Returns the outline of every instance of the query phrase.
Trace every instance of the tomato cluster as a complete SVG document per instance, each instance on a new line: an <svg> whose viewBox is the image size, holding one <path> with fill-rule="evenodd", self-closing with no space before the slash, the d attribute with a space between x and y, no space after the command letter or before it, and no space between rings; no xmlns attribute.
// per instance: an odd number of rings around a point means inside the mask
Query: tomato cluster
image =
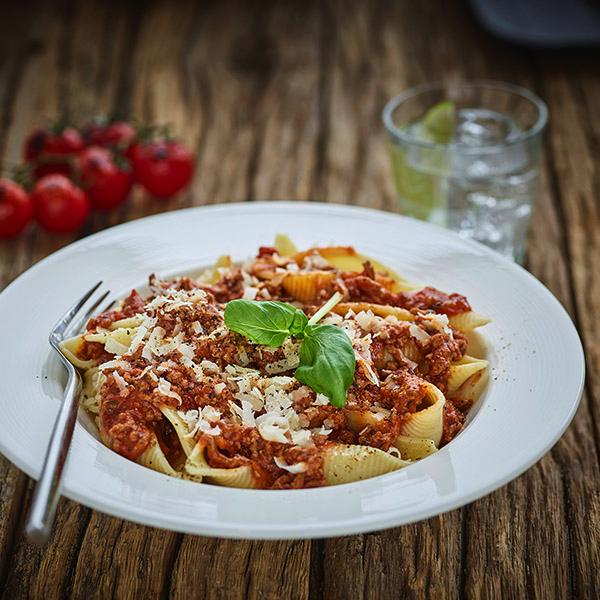
<svg viewBox="0 0 600 600"><path fill-rule="evenodd" d="M148 135L151 129L142 134L130 123L125 121L106 122L97 121L81 129L70 127L39 128L31 132L24 142L23 154L26 166L27 182L23 185L6 178L0 178L0 238L12 237L21 233L33 218L46 230L54 232L67 232L76 230L84 223L91 209L102 211L111 209L121 204L128 196L134 183L138 182L150 195L160 198L171 197L186 187L192 178L194 169L194 156L183 144L166 136Z"/></svg>

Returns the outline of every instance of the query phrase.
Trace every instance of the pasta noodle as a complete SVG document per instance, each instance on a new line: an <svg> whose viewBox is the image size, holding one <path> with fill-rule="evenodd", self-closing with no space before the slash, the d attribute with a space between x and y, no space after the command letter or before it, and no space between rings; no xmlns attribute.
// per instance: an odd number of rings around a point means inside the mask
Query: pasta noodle
<svg viewBox="0 0 600 600"><path fill-rule="evenodd" d="M177 476L178 474L169 463L160 446L156 438L149 447L141 454L137 460L141 465L162 473L173 476Z"/></svg>
<svg viewBox="0 0 600 600"><path fill-rule="evenodd" d="M330 288L334 282L336 278L335 274L327 271L314 271L305 273L290 273L286 275L282 282L283 288L293 299L306 304L314 304L318 302L322 290Z"/></svg>
<svg viewBox="0 0 600 600"><path fill-rule="evenodd" d="M401 456L408 460L418 460L436 452L437 450L437 445L433 440L424 438L418 438L401 435L396 438L394 443L395 447L400 451Z"/></svg>
<svg viewBox="0 0 600 600"><path fill-rule="evenodd" d="M468 356L464 356L461 360L453 364L450 368L450 375L448 381L448 394L450 397L459 391L464 384L473 378L482 374L488 367L488 363L486 360L478 359Z"/></svg>
<svg viewBox="0 0 600 600"><path fill-rule="evenodd" d="M426 400L430 405L408 416L406 421L400 430L400 434L409 438L426 439L431 439L437 448L441 441L443 430L443 409L446 401L443 395L436 387L431 384L427 384L427 389Z"/></svg>
<svg viewBox="0 0 600 600"><path fill-rule="evenodd" d="M300 252L287 236L278 235L273 247L261 247L256 257L238 265L226 254L196 278L182 277L164 281L151 276L146 297L135 290L116 307L89 320L85 331L63 342L61 351L84 374L81 404L96 420L103 443L131 461L164 474L200 483L240 488L290 489L349 483L393 472L431 455L454 438L462 428L469 409L487 383L488 361L468 353L468 333L490 321L473 310L464 296L412 284L391 269L347 246L320 247ZM309 368L317 350L303 351L308 330L320 332L319 349L342 337L354 372L337 403L318 390L330 390L329 383L301 377L298 367ZM233 327L224 314L234 299L264 308L250 329ZM265 342L253 340L255 330L272 332ZM337 381L338 373L327 367L319 377Z"/></svg>
<svg viewBox="0 0 600 600"><path fill-rule="evenodd" d="M325 453L324 465L325 477L327 484L334 485L358 481L392 472L406 466L410 463L379 449L366 446L338 444L332 447Z"/></svg>
<svg viewBox="0 0 600 600"><path fill-rule="evenodd" d="M204 449L201 444L197 444L185 465L185 472L196 478L202 478L207 482L228 487L245 488L253 488L257 486L250 466L244 466L233 468L215 468L209 466L204 457Z"/></svg>
<svg viewBox="0 0 600 600"><path fill-rule="evenodd" d="M467 312L449 317L449 321L451 326L460 331L465 333L470 332L479 327L481 327L489 323L491 319L472 311Z"/></svg>

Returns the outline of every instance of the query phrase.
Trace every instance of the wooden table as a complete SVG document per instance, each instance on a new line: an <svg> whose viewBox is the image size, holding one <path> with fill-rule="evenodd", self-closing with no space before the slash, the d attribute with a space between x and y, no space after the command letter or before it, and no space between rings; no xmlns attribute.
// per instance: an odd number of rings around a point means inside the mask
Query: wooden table
<svg viewBox="0 0 600 600"><path fill-rule="evenodd" d="M197 175L191 190L173 201L151 201L138 193L118 212L94 216L79 235L55 237L36 230L1 246L0 285L5 286L33 263L77 238L129 219L186 206L260 199L322 200L394 210L396 205L380 115L385 100L408 86L436 79L492 78L515 82L536 91L548 102L551 116L541 195L533 223L527 267L561 299L579 327L587 353L588 383L577 417L563 438L542 461L510 485L468 506L418 524L372 534L315 541L275 542L226 541L159 531L103 515L62 499L54 533L47 549L40 550L23 541L22 524L31 493L32 481L0 457L0 586L6 598L355 598L414 597L455 598L594 597L600 588L600 475L598 462L600 418L600 184L600 75L598 54L591 51L541 52L511 47L484 34L462 2L270 2L129 2L76 2L27 4L19 1L3 7L0 22L0 153L5 165L18 161L23 135L46 118L78 119L116 111L144 121L169 122L198 153Z"/></svg>

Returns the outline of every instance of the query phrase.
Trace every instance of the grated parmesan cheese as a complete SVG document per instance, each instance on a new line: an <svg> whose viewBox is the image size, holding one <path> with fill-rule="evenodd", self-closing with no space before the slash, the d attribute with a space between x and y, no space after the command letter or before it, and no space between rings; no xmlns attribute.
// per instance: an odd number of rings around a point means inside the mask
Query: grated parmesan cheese
<svg viewBox="0 0 600 600"><path fill-rule="evenodd" d="M359 326L365 331L370 332L375 332L380 330L383 326L383 320L381 317L375 316L371 310L366 311L361 311L355 315L354 319Z"/></svg>
<svg viewBox="0 0 600 600"><path fill-rule="evenodd" d="M128 385L125 379L116 371L115 370L112 374L112 375L121 393L126 391Z"/></svg>
<svg viewBox="0 0 600 600"><path fill-rule="evenodd" d="M177 400L181 406L182 400L180 395L176 392L171 389L171 383L167 380L161 377L158 380L157 391L164 396L173 398Z"/></svg>
<svg viewBox="0 0 600 600"><path fill-rule="evenodd" d="M219 425L213 426L211 423L219 420L220 412L209 405L200 410L195 409L184 412L178 411L179 416L184 420L189 430L185 437L190 438L195 436L199 432L214 436L222 434Z"/></svg>
<svg viewBox="0 0 600 600"><path fill-rule="evenodd" d="M114 360L108 361L102 364L98 367L101 371L103 370L117 368L121 368L125 370L130 370L131 366L129 362L122 360Z"/></svg>
<svg viewBox="0 0 600 600"><path fill-rule="evenodd" d="M104 345L106 351L117 356L122 356L128 352L128 347L114 339L113 337L108 337Z"/></svg>
<svg viewBox="0 0 600 600"><path fill-rule="evenodd" d="M329 398L323 394L319 393L318 392L315 399L312 403L313 406L323 406L329 404Z"/></svg>
<svg viewBox="0 0 600 600"><path fill-rule="evenodd" d="M255 300L259 290L258 288L250 286L249 286L244 289L244 292L242 298L248 300Z"/></svg>
<svg viewBox="0 0 600 600"><path fill-rule="evenodd" d="M138 328L134 336L133 336L129 347L127 353L131 354L135 353L141 344L148 331L147 327L142 325L138 327Z"/></svg>
<svg viewBox="0 0 600 600"><path fill-rule="evenodd" d="M307 466L305 462L301 462L291 465L287 464L284 460L278 457L274 457L274 461L276 465L280 468L289 472L289 473L296 474L302 473L307 470Z"/></svg>
<svg viewBox="0 0 600 600"><path fill-rule="evenodd" d="M249 427L256 427L256 423L252 406L248 401L241 400L241 407L231 401L230 405L233 411L240 419L242 425Z"/></svg>
<svg viewBox="0 0 600 600"><path fill-rule="evenodd" d="M312 440L311 432L302 428L301 430L291 431L292 443L296 445L303 446L310 444Z"/></svg>
<svg viewBox="0 0 600 600"><path fill-rule="evenodd" d="M211 361L207 360L202 360L200 364L200 366L203 370L214 373L218 373L220 369L219 370L219 366L215 363Z"/></svg>
<svg viewBox="0 0 600 600"><path fill-rule="evenodd" d="M415 338L418 342L424 343L429 340L430 336L425 330L412 323L409 324L409 329L411 336Z"/></svg>
<svg viewBox="0 0 600 600"><path fill-rule="evenodd" d="M290 442L289 441L285 434L289 431L289 424L286 418L272 413L267 413L256 418L256 422L259 433L264 440L278 442L286 444Z"/></svg>
<svg viewBox="0 0 600 600"><path fill-rule="evenodd" d="M430 323L436 330L440 331L452 336L452 331L449 326L449 319L447 315L443 314L431 313L425 314L420 318Z"/></svg>

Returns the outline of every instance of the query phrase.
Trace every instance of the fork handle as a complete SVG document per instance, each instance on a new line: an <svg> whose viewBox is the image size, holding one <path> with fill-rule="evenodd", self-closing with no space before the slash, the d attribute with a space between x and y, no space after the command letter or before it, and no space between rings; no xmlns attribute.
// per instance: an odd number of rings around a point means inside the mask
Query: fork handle
<svg viewBox="0 0 600 600"><path fill-rule="evenodd" d="M78 373L70 371L64 397L56 419L39 479L36 485L25 527L26 537L32 542L42 546L48 539L54 518L59 497L59 492L62 473L67 457L76 420L79 396L81 389L81 379Z"/></svg>

